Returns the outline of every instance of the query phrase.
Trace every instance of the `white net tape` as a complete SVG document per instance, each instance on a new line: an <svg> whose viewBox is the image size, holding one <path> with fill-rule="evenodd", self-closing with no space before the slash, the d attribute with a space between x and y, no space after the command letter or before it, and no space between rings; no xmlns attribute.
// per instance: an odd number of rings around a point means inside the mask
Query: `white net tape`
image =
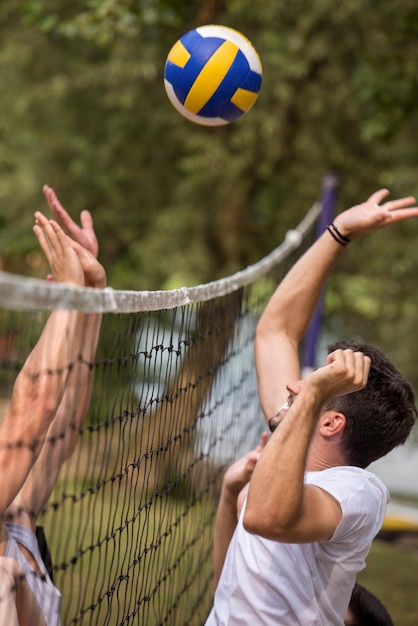
<svg viewBox="0 0 418 626"><path fill-rule="evenodd" d="M103 290L62 285L40 279L22 277L4 272L0 272L0 308L26 310L31 309L60 308L73 309L85 312L115 312L128 313L171 309L188 304L207 301L231 293L261 277L288 256L291 251L298 248L305 234L311 229L321 210L321 203L315 203L300 224L294 229L288 231L283 243L260 261L226 278L193 287L184 287L173 290L140 291L104 289Z"/></svg>

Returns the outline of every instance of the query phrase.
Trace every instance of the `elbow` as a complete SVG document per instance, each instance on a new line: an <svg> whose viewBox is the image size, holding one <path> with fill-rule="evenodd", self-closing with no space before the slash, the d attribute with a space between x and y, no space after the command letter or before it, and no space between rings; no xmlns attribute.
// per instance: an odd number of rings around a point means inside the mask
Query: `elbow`
<svg viewBox="0 0 418 626"><path fill-rule="evenodd" d="M281 541L286 541L291 534L297 522L297 515L289 515L275 514L264 507L260 506L257 511L251 508L247 508L243 517L243 525L245 530L251 534L255 534L266 539Z"/></svg>
<svg viewBox="0 0 418 626"><path fill-rule="evenodd" d="M267 337L269 337L272 330L270 325L262 314L257 323L255 333L255 343L262 341Z"/></svg>
<svg viewBox="0 0 418 626"><path fill-rule="evenodd" d="M271 309L268 305L261 314L257 322L256 329L256 340L258 336L261 340L263 337L268 338L272 335L285 331L287 327L287 321L283 311L278 309L277 302L274 307Z"/></svg>
<svg viewBox="0 0 418 626"><path fill-rule="evenodd" d="M253 511L248 509L248 506L243 517L243 523L244 529L248 532L252 534L260 534L259 529L260 531L259 522L259 516L254 515Z"/></svg>
<svg viewBox="0 0 418 626"><path fill-rule="evenodd" d="M257 509L247 507L243 517L243 525L245 530L250 533L258 535L265 538L275 538L276 532L277 531L275 519L266 511L261 507Z"/></svg>

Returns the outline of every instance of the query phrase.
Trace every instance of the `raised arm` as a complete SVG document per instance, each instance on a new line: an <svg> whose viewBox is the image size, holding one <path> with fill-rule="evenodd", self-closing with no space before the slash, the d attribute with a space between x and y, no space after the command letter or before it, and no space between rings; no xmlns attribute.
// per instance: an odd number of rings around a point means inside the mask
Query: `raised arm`
<svg viewBox="0 0 418 626"><path fill-rule="evenodd" d="M344 416L330 410L321 413L321 408L328 399L363 389L367 383L371 359L361 353L348 350L337 350L328 356L325 365L311 373L304 382L278 427L271 436L255 468L250 484L244 523L246 529L267 538L284 542L298 543L324 541L330 538L341 520L342 514L339 504L325 491L313 485L305 485L304 480L309 448L319 419L321 419L320 429L332 432L334 439L342 434L344 426ZM319 470L332 466L324 452L315 461L316 465L310 469ZM327 453L334 462L337 447L330 454L328 441Z"/></svg>
<svg viewBox="0 0 418 626"><path fill-rule="evenodd" d="M328 277L345 248L344 238L339 242L326 230L291 269L276 290L261 317L258 324L255 343L255 355L260 401L266 420L270 421L287 399L286 383L300 379L300 365L298 355L299 344L307 329ZM338 215L333 222L342 237L351 240L399 221L418 216L418 208L410 206L416 202L412 196L380 204L390 192L382 189L373 194L367 201L351 208Z"/></svg>
<svg viewBox="0 0 418 626"><path fill-rule="evenodd" d="M248 488L248 485L261 452L265 446L267 441L267 434L263 433L260 443L255 449L251 451L231 465L225 473L223 480L220 498L218 505L215 527L214 550L213 564L214 568L214 587L216 588L221 574L227 551L237 523L242 501L240 497L242 492Z"/></svg>
<svg viewBox="0 0 418 626"><path fill-rule="evenodd" d="M20 490L41 449L45 436L63 396L75 356L73 340L77 331L78 315L75 311L54 310L47 321L38 342L27 359L15 382L9 405L0 428L0 474L2 478L2 488L0 492L0 514L2 515ZM78 256L69 243L68 239L58 225L46 220L40 236L41 245L45 252L56 280L60 282L80 285L84 285L84 272Z"/></svg>
<svg viewBox="0 0 418 626"><path fill-rule="evenodd" d="M73 366L66 382L65 390L55 416L49 427L43 447L24 484L14 504L15 509L30 511L31 525L34 526L37 518L46 504L54 488L63 463L72 455L81 429L84 423L90 403L94 377L94 362L100 333L102 314L88 314L78 313L72 341L72 350L74 357ZM81 237L81 229L72 228L73 235L80 237L78 242L67 238L70 246L76 253L83 271L83 286L97 288L106 287L106 275L104 269L91 252L81 245L80 241L84 241L97 255L99 246L92 245L92 241L97 243L93 228L93 222L90 221L89 240ZM47 220L40 212L35 217L41 231L38 235L41 241L43 229ZM67 232L70 218L66 213ZM61 217L65 211L61 206Z"/></svg>

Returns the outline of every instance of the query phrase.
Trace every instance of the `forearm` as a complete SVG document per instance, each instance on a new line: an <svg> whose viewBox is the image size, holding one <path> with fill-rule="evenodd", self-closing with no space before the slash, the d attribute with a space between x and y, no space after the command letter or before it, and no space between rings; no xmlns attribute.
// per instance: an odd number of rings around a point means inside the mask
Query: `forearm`
<svg viewBox="0 0 418 626"><path fill-rule="evenodd" d="M75 364L70 374L64 394L55 416L47 432L44 445L21 490L20 497L26 509L31 511L35 518L39 515L49 499L63 464L72 455L81 430L85 421L90 403L94 378L94 363L101 326L101 315L80 315L74 345L75 353Z"/></svg>
<svg viewBox="0 0 418 626"><path fill-rule="evenodd" d="M28 356L21 371L21 372L28 377L38 378L40 374L47 372L56 372L68 368L73 350L73 342L78 322L78 313L75 311L71 311L60 309L55 309L50 314L46 322L39 338L36 344Z"/></svg>
<svg viewBox="0 0 418 626"><path fill-rule="evenodd" d="M60 449L58 458L60 463L71 455L80 430L86 417L91 398L95 371L95 360L101 325L102 315L96 314L79 314L77 324L73 346L74 365L69 375L63 396L55 417L48 431L47 438L55 441L55 446Z"/></svg>
<svg viewBox="0 0 418 626"><path fill-rule="evenodd" d="M14 384L9 407L4 420L4 426L12 440L19 440L31 445L44 436L49 425L62 398L71 367L74 363L73 341L75 329L77 324L77 313L73 311L54 310L47 321L39 339L26 361Z"/></svg>
<svg viewBox="0 0 418 626"><path fill-rule="evenodd" d="M258 381L258 389L262 408L267 421L274 416L286 399L286 384L291 381L301 379L298 350L299 344L309 324L328 277L344 249L333 240L329 233L325 232L292 268L277 288L261 317L257 326L255 342L255 359Z"/></svg>
<svg viewBox="0 0 418 626"><path fill-rule="evenodd" d="M41 453L44 441L62 400L76 360L74 339L78 321L78 314L74 311L54 310L48 319L40 338L25 363L14 384L11 399L0 429L0 463L2 467L4 481L8 488L2 496L0 506L1 513L10 505L21 489ZM48 470L45 475L49 477Z"/></svg>
<svg viewBox="0 0 418 626"><path fill-rule="evenodd" d="M95 369L95 361L98 343L100 335L102 316L101 314L80 314L78 320L74 343L74 367L68 381L61 404L67 408L63 411L64 415L61 419L68 423L70 414L73 417L72 421L77 428L83 423L91 398Z"/></svg>
<svg viewBox="0 0 418 626"><path fill-rule="evenodd" d="M302 513L304 490L304 480L308 451L322 402L318 394L306 386L302 390L276 430L272 435L256 466L250 485L244 521L244 526L250 531L272 539L279 539L295 524Z"/></svg>
<svg viewBox="0 0 418 626"><path fill-rule="evenodd" d="M252 450L232 464L226 471L223 478L221 493L217 511L215 527L214 552L214 583L216 588L221 573L230 542L234 533L244 500L248 491L248 487L255 467L260 455L266 444L267 440L267 433L263 432L261 436L259 444Z"/></svg>
<svg viewBox="0 0 418 626"><path fill-rule="evenodd" d="M328 232L324 232L321 236L295 264L280 283L260 319L258 326L258 334L268 333L285 332L287 336L298 343L305 332L326 283L327 279L344 249L332 239Z"/></svg>
<svg viewBox="0 0 418 626"><path fill-rule="evenodd" d="M218 506L215 527L214 553L213 556L214 580L214 588L216 589L222 570L229 545L235 530L237 523L237 496L229 492L227 488L223 485Z"/></svg>

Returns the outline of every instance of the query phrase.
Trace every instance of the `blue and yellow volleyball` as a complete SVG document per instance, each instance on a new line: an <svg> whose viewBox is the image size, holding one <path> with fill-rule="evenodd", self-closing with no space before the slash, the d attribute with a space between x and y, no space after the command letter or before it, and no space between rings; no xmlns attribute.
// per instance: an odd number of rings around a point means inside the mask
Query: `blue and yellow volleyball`
<svg viewBox="0 0 418 626"><path fill-rule="evenodd" d="M249 110L256 101L262 84L262 66L260 58L252 43L238 31L229 27L217 25L205 25L189 31L174 44L167 57L164 72L164 84L169 99L177 111L190 121L207 126L219 126L233 122Z"/></svg>

